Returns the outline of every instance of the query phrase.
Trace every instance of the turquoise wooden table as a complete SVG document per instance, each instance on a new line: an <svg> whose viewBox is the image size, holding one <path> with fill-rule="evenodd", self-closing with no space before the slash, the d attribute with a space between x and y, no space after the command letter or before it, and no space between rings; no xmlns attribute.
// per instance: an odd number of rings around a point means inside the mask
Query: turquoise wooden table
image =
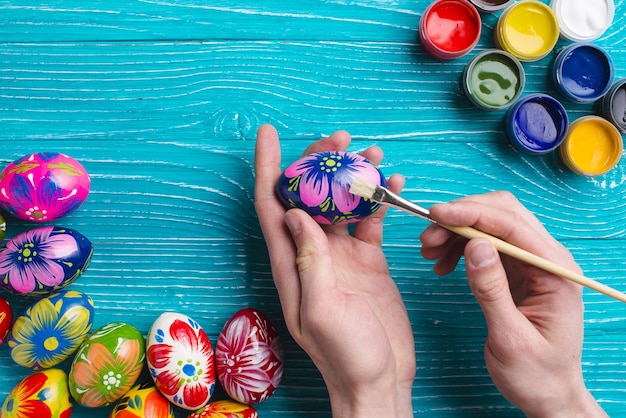
<svg viewBox="0 0 626 418"><path fill-rule="evenodd" d="M555 153L536 158L514 151L503 132L503 111L489 112L474 108L459 88L460 74L472 55L493 45L491 34L499 15L483 15L483 33L477 48L468 56L443 63L427 56L418 42L418 22L428 0L276 0L269 2L216 0L64 1L0 0L0 163L4 165L32 151L60 151L80 160L93 178L89 200L77 211L54 224L79 230L95 244L91 267L71 287L88 293L96 304L95 328L115 320L128 321L145 334L158 314L175 309L200 321L214 343L227 317L246 305L261 309L276 323L285 340L286 367L282 384L274 396L257 407L261 417L293 416L329 417L327 395L316 368L288 335L270 273L267 254L253 206L253 152L256 129L263 123L274 123L282 139L285 164L297 158L308 143L341 128L353 134L352 151L378 144L386 154L381 170L388 176L397 172L407 176L405 196L425 206L466 195L504 188L516 194L575 256L588 276L626 292L626 162L621 163L605 177L583 178L566 169ZM414 414L441 417L519 417L523 415L499 396L485 369L482 351L486 330L480 309L471 295L462 269L444 278L432 274L432 263L420 258L418 237L425 223L404 213L391 210L386 221L385 249L393 275L403 294L414 330L417 370L413 393ZM583 366L588 387L612 417L626 416L626 305L587 290ZM616 77L626 77L626 1L617 0L614 25L595 43L609 50L616 63ZM527 74L525 93L544 92L559 97L547 75L553 54L539 61L524 64ZM5 344L0 349L0 401L30 371L12 362ZM594 112L594 106L565 102L571 120ZM107 418L111 408L92 410L76 406L73 417ZM34 226L8 216L8 238ZM32 300L7 295L19 314Z"/></svg>

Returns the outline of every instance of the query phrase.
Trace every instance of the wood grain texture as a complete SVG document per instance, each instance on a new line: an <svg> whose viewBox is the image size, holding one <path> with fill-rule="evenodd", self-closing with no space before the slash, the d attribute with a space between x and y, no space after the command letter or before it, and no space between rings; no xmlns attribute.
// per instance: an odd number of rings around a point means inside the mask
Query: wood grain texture
<svg viewBox="0 0 626 418"><path fill-rule="evenodd" d="M444 63L425 56L417 40L417 24L428 1L387 0L274 2L191 1L46 1L0 1L0 165L37 150L61 151L81 161L92 176L92 189L85 206L56 224L79 230L95 243L93 264L72 287L90 293L96 304L95 327L114 320L128 320L145 334L153 320L165 310L178 310L199 320L214 342L227 317L243 306L258 306L274 320L285 338L286 362L285 378L276 394L258 407L261 416L329 417L327 395L321 378L308 358L287 335L269 268L267 254L253 207L253 155L255 130L263 123L273 123L281 134L285 165L298 157L308 142L343 128L353 135L352 151L376 145L384 149L383 173L403 173L408 181L403 195L425 206L467 195L502 189L514 192L576 257L587 276L626 292L626 176L624 162L606 176L590 179L571 174L554 155L530 158L512 149L503 133L503 112L485 112L474 108L459 89L459 76L471 56ZM441 417L522 417L521 413L506 402L492 385L483 363L484 321L461 270L445 277L434 276L431 263L420 258L418 236L426 223L392 209L386 219L385 252L408 309L414 331L418 370L413 393L414 414ZM588 386L612 417L626 416L626 305L585 290L586 326L583 366ZM618 77L626 77L625 2L617 0L614 26L598 43L612 53ZM524 64L527 74L526 93L545 92L559 97L547 77L552 55L538 62ZM13 363L5 346L0 347L0 402L29 371ZM491 32L498 16L484 15L483 36L475 52L492 47ZM74 417L105 418L111 409L90 410L76 406ZM594 112L593 106L565 103L571 119ZM9 238L33 226L9 218ZM18 313L30 303L26 298L9 297Z"/></svg>

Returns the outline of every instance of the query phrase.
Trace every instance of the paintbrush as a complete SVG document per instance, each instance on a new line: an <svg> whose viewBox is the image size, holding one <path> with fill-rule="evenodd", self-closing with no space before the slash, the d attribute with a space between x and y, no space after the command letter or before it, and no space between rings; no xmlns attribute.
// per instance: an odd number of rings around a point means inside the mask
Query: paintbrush
<svg viewBox="0 0 626 418"><path fill-rule="evenodd" d="M362 179L355 178L350 188L350 193L368 199L399 209L438 225L468 239L481 237L489 240L499 252L574 282L620 301L626 302L626 294L620 292L615 289L556 264L496 237L469 226L452 226L439 223L431 218L429 210L414 203L392 192L385 187L374 184Z"/></svg>

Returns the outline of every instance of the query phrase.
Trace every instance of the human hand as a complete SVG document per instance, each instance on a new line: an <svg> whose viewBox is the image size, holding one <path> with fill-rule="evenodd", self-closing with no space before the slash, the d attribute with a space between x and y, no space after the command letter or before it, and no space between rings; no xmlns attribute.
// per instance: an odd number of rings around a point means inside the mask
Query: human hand
<svg viewBox="0 0 626 418"><path fill-rule="evenodd" d="M581 365L583 334L583 307L581 286L507 256L498 254L489 241L483 238L466 240L436 225L431 225L421 234L422 254L426 259L437 260L434 269L437 274L444 275L454 271L461 256L465 255L466 272L471 289L485 315L488 331L485 347L486 365L494 383L504 397L531 417L607 417L587 390L583 380ZM532 214L509 192L493 192L433 206L430 212L435 221L455 226L472 226L577 272L581 270L568 250L555 240Z"/></svg>
<svg viewBox="0 0 626 418"><path fill-rule="evenodd" d="M387 262L382 250L382 221L385 214L384 208L355 225L352 237L345 226L320 226L304 211L297 209L286 211L276 196L276 185L281 173L280 145L276 130L267 124L258 129L255 156L255 206L268 249L272 271L288 329L295 340L309 355L321 373L328 389L334 417L412 417L411 391L416 369L413 334L402 298L389 273ZM340 131L307 147L305 154L326 150L346 150L351 140L348 132ZM382 151L375 146L361 153L376 165L382 160ZM402 176L392 176L387 183L391 190L399 192L405 182Z"/></svg>

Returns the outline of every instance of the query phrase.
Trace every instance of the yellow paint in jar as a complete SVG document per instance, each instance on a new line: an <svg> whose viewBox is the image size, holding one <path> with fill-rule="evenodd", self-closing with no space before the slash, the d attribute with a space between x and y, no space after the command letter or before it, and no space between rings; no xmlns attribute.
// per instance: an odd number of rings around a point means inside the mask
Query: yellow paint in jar
<svg viewBox="0 0 626 418"><path fill-rule="evenodd" d="M566 137L559 149L559 153L563 162L574 172L581 175L591 177L605 174L619 163L623 150L623 143L621 135L615 126L605 119L597 116L585 116L574 121L570 126Z"/></svg>
<svg viewBox="0 0 626 418"><path fill-rule="evenodd" d="M522 61L536 61L548 55L553 49L559 37L559 29L558 22L554 13L548 5L534 0L525 0L514 4L505 10L499 19L494 33L495 37L495 43L502 49L512 54Z"/></svg>

